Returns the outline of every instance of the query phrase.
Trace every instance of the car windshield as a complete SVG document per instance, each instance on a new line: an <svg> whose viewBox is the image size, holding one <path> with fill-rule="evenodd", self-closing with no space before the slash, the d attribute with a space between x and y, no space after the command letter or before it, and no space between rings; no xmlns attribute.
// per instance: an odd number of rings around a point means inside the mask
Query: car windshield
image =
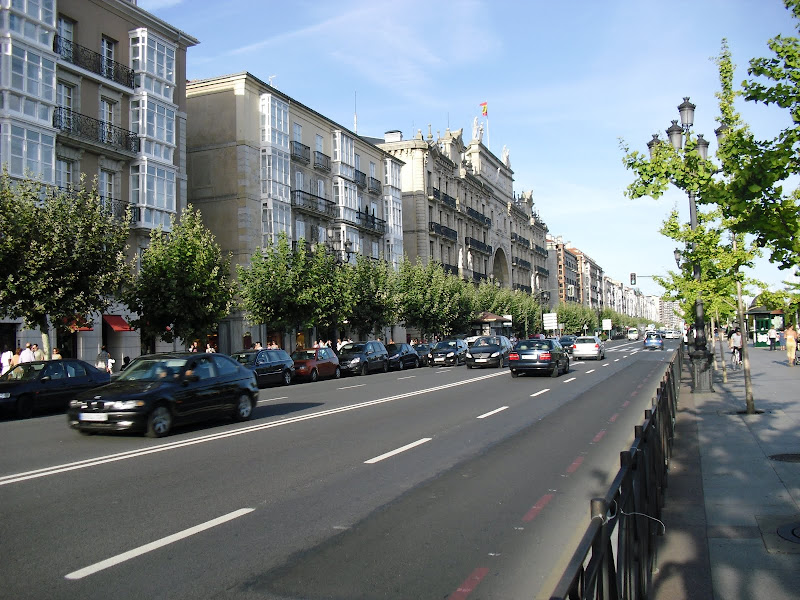
<svg viewBox="0 0 800 600"><path fill-rule="evenodd" d="M134 360L116 379L116 381L155 381L174 378L179 374L187 362L187 358L177 357L171 357L169 358L139 358Z"/></svg>
<svg viewBox="0 0 800 600"><path fill-rule="evenodd" d="M473 345L475 347L495 345L500 345L500 339L497 337L481 337L476 339Z"/></svg>
<svg viewBox="0 0 800 600"><path fill-rule="evenodd" d="M343 345L340 351L342 353L354 353L363 352L365 348L365 344L361 343L349 343L344 345Z"/></svg>
<svg viewBox="0 0 800 600"><path fill-rule="evenodd" d="M257 356L257 352L238 352L240 353L233 354L232 357L242 364L247 365L253 365Z"/></svg>
<svg viewBox="0 0 800 600"><path fill-rule="evenodd" d="M647 339L648 338L655 339L661 337L660 334L654 332L650 332L646 334Z"/></svg>
<svg viewBox="0 0 800 600"><path fill-rule="evenodd" d="M452 350L457 348L457 342L454 340L444 340L446 341L441 341L437 343L434 349L437 350Z"/></svg>
<svg viewBox="0 0 800 600"><path fill-rule="evenodd" d="M596 342L595 338L591 337L578 337L575 341L576 344L595 344Z"/></svg>
<svg viewBox="0 0 800 600"><path fill-rule="evenodd" d="M540 340L532 339L518 342L516 350L520 351L529 350L550 350L551 348L550 343L546 340Z"/></svg>
<svg viewBox="0 0 800 600"><path fill-rule="evenodd" d="M312 349L308 350L301 350L293 352L291 356L292 360L312 360L316 358L316 350Z"/></svg>
<svg viewBox="0 0 800 600"><path fill-rule="evenodd" d="M21 363L14 367L1 377L0 380L5 381L28 381L37 379L38 375L44 367L46 363Z"/></svg>
<svg viewBox="0 0 800 600"><path fill-rule="evenodd" d="M566 343L571 343L576 339L572 336L564 336L560 338L559 337L559 342L563 344Z"/></svg>
<svg viewBox="0 0 800 600"><path fill-rule="evenodd" d="M386 347L387 351L391 354L394 354L399 352L400 351L400 347L396 344L387 344Z"/></svg>

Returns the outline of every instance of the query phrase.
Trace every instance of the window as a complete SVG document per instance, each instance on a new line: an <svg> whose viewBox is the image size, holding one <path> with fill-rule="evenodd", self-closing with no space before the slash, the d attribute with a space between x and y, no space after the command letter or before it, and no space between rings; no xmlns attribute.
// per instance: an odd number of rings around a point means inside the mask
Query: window
<svg viewBox="0 0 800 600"><path fill-rule="evenodd" d="M111 200L116 197L115 190L115 173L101 168L98 179L98 192L101 198L101 201L105 204L107 200Z"/></svg>
<svg viewBox="0 0 800 600"><path fill-rule="evenodd" d="M135 86L151 92L171 101L173 96L175 79L175 47L155 36L146 29L142 28L131 32L130 42L131 66L135 73Z"/></svg>
<svg viewBox="0 0 800 600"><path fill-rule="evenodd" d="M298 170L295 173L295 189L300 191L304 190L304 175L302 171Z"/></svg>
<svg viewBox="0 0 800 600"><path fill-rule="evenodd" d="M173 170L153 164L144 163L140 165L132 165L131 170L131 203L142 207L140 215L140 220L149 225L156 227L160 225L166 230L170 229L170 217L176 210L175 195L176 191L175 174Z"/></svg>
<svg viewBox="0 0 800 600"><path fill-rule="evenodd" d="M297 240L306 238L305 224L302 220L298 219L295 223L295 239Z"/></svg>
<svg viewBox="0 0 800 600"><path fill-rule="evenodd" d="M114 114L114 103L108 99L102 98L100 102L100 112L99 119L101 122L101 141L109 142L113 141Z"/></svg>
<svg viewBox="0 0 800 600"><path fill-rule="evenodd" d="M272 149L267 148L262 149L261 160L261 188L262 194L269 194L285 201L289 201L290 183L290 165L289 154L275 148Z"/></svg>
<svg viewBox="0 0 800 600"><path fill-rule="evenodd" d="M237 372L238 368L237 364L233 361L224 356L215 354L210 357L217 369L220 376L231 375Z"/></svg>
<svg viewBox="0 0 800 600"><path fill-rule="evenodd" d="M299 143L302 143L302 125L297 123L293 123L293 140Z"/></svg>
<svg viewBox="0 0 800 600"><path fill-rule="evenodd" d="M322 198L325 198L325 180L321 179L317 179L317 195Z"/></svg>
<svg viewBox="0 0 800 600"><path fill-rule="evenodd" d="M114 71L115 48L116 42L108 38L104 37L101 40L101 65L103 76L113 79Z"/></svg>
<svg viewBox="0 0 800 600"><path fill-rule="evenodd" d="M14 46L11 53L11 88L50 102L54 101L55 73L55 65L54 61L44 58L33 52L20 47Z"/></svg>
<svg viewBox="0 0 800 600"><path fill-rule="evenodd" d="M54 25L54 0L12 0L11 7L16 10L24 13L33 19L43 22L52 26Z"/></svg>
<svg viewBox="0 0 800 600"><path fill-rule="evenodd" d="M61 159L57 159L55 165L55 186L62 188L69 188L73 182L73 162Z"/></svg>
<svg viewBox="0 0 800 600"><path fill-rule="evenodd" d="M315 141L315 150L319 152L324 152L323 147L324 149L323 142L323 138L320 134L316 134Z"/></svg>
<svg viewBox="0 0 800 600"><path fill-rule="evenodd" d="M10 155L9 168L11 174L18 176L26 176L41 177L44 182L53 182L55 140L54 136L34 130L14 125L11 125Z"/></svg>

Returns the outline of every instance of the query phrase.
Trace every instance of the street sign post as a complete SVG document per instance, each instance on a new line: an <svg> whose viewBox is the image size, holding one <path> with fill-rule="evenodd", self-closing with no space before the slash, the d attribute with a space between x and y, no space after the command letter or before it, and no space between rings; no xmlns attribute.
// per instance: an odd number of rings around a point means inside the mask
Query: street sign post
<svg viewBox="0 0 800 600"><path fill-rule="evenodd" d="M558 325L557 319L558 317L557 313L553 312L549 313L543 313L543 325L545 331L553 331L557 329Z"/></svg>

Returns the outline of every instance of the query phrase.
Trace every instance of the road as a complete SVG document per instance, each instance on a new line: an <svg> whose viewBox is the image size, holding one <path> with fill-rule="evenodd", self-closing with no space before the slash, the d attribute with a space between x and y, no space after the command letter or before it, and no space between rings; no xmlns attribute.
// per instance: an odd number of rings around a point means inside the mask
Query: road
<svg viewBox="0 0 800 600"><path fill-rule="evenodd" d="M177 430L169 439L153 440L131 435L83 436L67 428L63 414L0 422L0 598L118 599L135 598L215 599L318 598L547 598L589 520L589 499L604 493L618 467L620 452L628 447L678 342L670 341L667 351L642 351L640 342L618 341L610 344L605 361L573 361L570 372L560 377L510 377L507 369L428 368L263 389L252 421L244 424L212 423Z"/></svg>

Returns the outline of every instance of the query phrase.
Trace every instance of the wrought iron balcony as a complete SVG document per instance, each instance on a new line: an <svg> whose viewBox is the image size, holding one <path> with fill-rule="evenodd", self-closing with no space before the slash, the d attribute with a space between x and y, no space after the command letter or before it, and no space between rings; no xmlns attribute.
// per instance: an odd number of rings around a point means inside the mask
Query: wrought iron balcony
<svg viewBox="0 0 800 600"><path fill-rule="evenodd" d="M357 186L362 189L366 188L367 184L367 177L365 173L355 169L354 174L354 180Z"/></svg>
<svg viewBox="0 0 800 600"><path fill-rule="evenodd" d="M458 237L457 231L436 222L429 222L429 230L436 235L440 235L453 241L457 241Z"/></svg>
<svg viewBox="0 0 800 600"><path fill-rule="evenodd" d="M532 289L531 286L527 286L522 284L518 284L517 283L513 284L513 289L516 290L522 291L528 293L532 293Z"/></svg>
<svg viewBox="0 0 800 600"><path fill-rule="evenodd" d="M348 207L339 205L337 206L338 212L337 219L353 224L363 229L367 229L378 234L385 234L386 230L386 221L368 213Z"/></svg>
<svg viewBox="0 0 800 600"><path fill-rule="evenodd" d="M382 194L382 186L380 180L373 177L368 177L368 192L376 194Z"/></svg>
<svg viewBox="0 0 800 600"><path fill-rule="evenodd" d="M444 192L441 196L441 202L448 206L452 208L457 208L457 204L456 199L452 197L445 193Z"/></svg>
<svg viewBox="0 0 800 600"><path fill-rule="evenodd" d="M519 244L527 248L531 247L530 241L526 238L516 233L512 232L511 235L511 241Z"/></svg>
<svg viewBox="0 0 800 600"><path fill-rule="evenodd" d="M66 134L93 142L108 145L127 152L139 153L140 141L137 135L130 131L76 112L64 107L56 107L53 117L53 126Z"/></svg>
<svg viewBox="0 0 800 600"><path fill-rule="evenodd" d="M296 141L291 141L291 159L297 160L306 164L309 164L310 160L310 147Z"/></svg>
<svg viewBox="0 0 800 600"><path fill-rule="evenodd" d="M546 258L548 257L548 250L545 248L535 244L534 247L534 251L542 256Z"/></svg>
<svg viewBox="0 0 800 600"><path fill-rule="evenodd" d="M331 168L331 160L329 156L322 153L323 152L315 151L314 154L314 160L313 167L319 169L330 172Z"/></svg>
<svg viewBox="0 0 800 600"><path fill-rule="evenodd" d="M524 268L530 271L531 267L531 263L530 262L519 257L512 257L512 265L515 266Z"/></svg>
<svg viewBox="0 0 800 600"><path fill-rule="evenodd" d="M541 267L537 265L537 266L534 267L535 272L542 274L548 277L549 277L549 270L545 268Z"/></svg>
<svg viewBox="0 0 800 600"><path fill-rule="evenodd" d="M64 60L129 88L134 88L134 71L126 66L104 57L100 54L90 49L63 38L55 34L52 50Z"/></svg>
<svg viewBox="0 0 800 600"><path fill-rule="evenodd" d="M445 263L442 263L443 271L444 269L445 274L454 275L459 275L459 270L457 266Z"/></svg>
<svg viewBox="0 0 800 600"><path fill-rule="evenodd" d="M335 203L322 197L300 190L292 190L291 195L291 205L301 211L328 218L334 218L336 215L336 207Z"/></svg>
<svg viewBox="0 0 800 600"><path fill-rule="evenodd" d="M493 250L492 246L471 237L465 237L465 243L467 246L485 254L491 255Z"/></svg>
<svg viewBox="0 0 800 600"><path fill-rule="evenodd" d="M441 198L441 194L440 190L436 188L432 188L432 195L434 199L438 200Z"/></svg>
<svg viewBox="0 0 800 600"><path fill-rule="evenodd" d="M482 213L470 207L464 206L464 211L468 216L482 224L487 227L490 227L492 223L491 219L487 217Z"/></svg>

